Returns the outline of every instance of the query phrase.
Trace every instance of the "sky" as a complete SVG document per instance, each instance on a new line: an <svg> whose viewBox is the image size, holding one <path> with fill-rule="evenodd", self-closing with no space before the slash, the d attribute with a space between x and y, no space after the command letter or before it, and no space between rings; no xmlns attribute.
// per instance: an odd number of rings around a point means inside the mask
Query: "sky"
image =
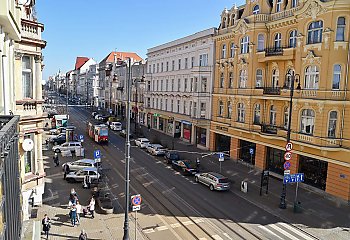
<svg viewBox="0 0 350 240"><path fill-rule="evenodd" d="M49 76L60 71L64 73L74 68L76 56L92 57L99 62L112 51L136 52L141 58L146 58L147 49L187 36L205 29L219 26L221 13L226 6L229 10L235 4L239 6L245 3L245 0L139 0L128 1L121 0L36 0L36 9L38 21L44 24L45 29L41 36L48 43L43 52L45 65L43 75L43 80L47 80Z"/></svg>

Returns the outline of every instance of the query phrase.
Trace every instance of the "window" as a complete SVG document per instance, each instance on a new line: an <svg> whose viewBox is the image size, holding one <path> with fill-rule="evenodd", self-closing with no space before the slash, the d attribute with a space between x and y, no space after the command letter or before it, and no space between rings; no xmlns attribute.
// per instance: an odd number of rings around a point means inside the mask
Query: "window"
<svg viewBox="0 0 350 240"><path fill-rule="evenodd" d="M242 38L241 41L241 54L245 54L249 52L249 36L246 36Z"/></svg>
<svg viewBox="0 0 350 240"><path fill-rule="evenodd" d="M180 113L180 100L177 100L177 113Z"/></svg>
<svg viewBox="0 0 350 240"><path fill-rule="evenodd" d="M337 117L337 112L335 111L331 111L329 115L328 132L328 137L330 138L334 138L336 137L336 133Z"/></svg>
<svg viewBox="0 0 350 240"><path fill-rule="evenodd" d="M161 72L165 71L164 70L164 63L162 61L161 66Z"/></svg>
<svg viewBox="0 0 350 240"><path fill-rule="evenodd" d="M237 107L238 112L237 121L243 123L245 122L245 108L243 103L238 103L238 109Z"/></svg>
<svg viewBox="0 0 350 240"><path fill-rule="evenodd" d="M253 8L253 12L254 16L255 14L259 14L260 9L259 6L260 5L255 5Z"/></svg>
<svg viewBox="0 0 350 240"><path fill-rule="evenodd" d="M294 8L298 6L298 0L292 0L291 7Z"/></svg>
<svg viewBox="0 0 350 240"><path fill-rule="evenodd" d="M160 110L163 110L163 99L161 97L160 102Z"/></svg>
<svg viewBox="0 0 350 240"><path fill-rule="evenodd" d="M31 61L29 56L23 56L22 59L22 80L23 98L33 98L33 83L32 76Z"/></svg>
<svg viewBox="0 0 350 240"><path fill-rule="evenodd" d="M234 43L231 43L230 46L230 58L234 58L235 52L235 47Z"/></svg>
<svg viewBox="0 0 350 240"><path fill-rule="evenodd" d="M336 41L344 41L345 39L345 17L339 17L337 21L336 39Z"/></svg>
<svg viewBox="0 0 350 240"><path fill-rule="evenodd" d="M221 54L221 59L227 58L226 57L226 44L224 44L223 43L222 47L221 51L222 49Z"/></svg>
<svg viewBox="0 0 350 240"><path fill-rule="evenodd" d="M205 102L201 102L200 105L200 109L201 113L200 111L200 116L201 118L205 118L206 110L206 103Z"/></svg>
<svg viewBox="0 0 350 240"><path fill-rule="evenodd" d="M319 71L317 66L308 66L305 70L305 79L304 88L307 89L318 89L319 81Z"/></svg>
<svg viewBox="0 0 350 240"><path fill-rule="evenodd" d="M190 91L193 92L193 78L191 78L190 83Z"/></svg>
<svg viewBox="0 0 350 240"><path fill-rule="evenodd" d="M180 92L181 90L181 81L182 80L178 79L178 87L177 91Z"/></svg>
<svg viewBox="0 0 350 240"><path fill-rule="evenodd" d="M256 72L256 82L255 87L257 88L261 88L263 85L263 73L262 69L257 69Z"/></svg>
<svg viewBox="0 0 350 240"><path fill-rule="evenodd" d="M258 52L263 51L264 51L265 45L265 43L264 34L259 34L258 37Z"/></svg>
<svg viewBox="0 0 350 240"><path fill-rule="evenodd" d="M307 43L310 44L321 43L322 41L323 22L323 21L320 20L320 21L313 22L309 25L308 30L308 36Z"/></svg>
<svg viewBox="0 0 350 240"><path fill-rule="evenodd" d="M172 60L172 71L176 70L175 69L175 60Z"/></svg>
<svg viewBox="0 0 350 240"><path fill-rule="evenodd" d="M256 104L254 108L254 124L260 124L261 112L261 108L260 104Z"/></svg>
<svg viewBox="0 0 350 240"><path fill-rule="evenodd" d="M32 151L28 151L24 152L24 159L25 169L25 173L30 173L34 171L33 167L34 165L35 155L35 151L31 150ZM32 139L30 140L34 141L34 133L29 133L31 134L26 134L24 135L24 139Z"/></svg>
<svg viewBox="0 0 350 240"><path fill-rule="evenodd" d="M193 68L194 67L195 57L191 57L191 68Z"/></svg>
<svg viewBox="0 0 350 240"><path fill-rule="evenodd" d="M282 6L283 0L277 0L276 5L276 12L280 12L282 10Z"/></svg>
<svg viewBox="0 0 350 240"><path fill-rule="evenodd" d="M156 71L156 66L157 65L153 64L153 73L157 72Z"/></svg>
<svg viewBox="0 0 350 240"><path fill-rule="evenodd" d="M276 120L277 116L276 118L277 113L276 109L273 104L270 108L270 125L275 126L276 126Z"/></svg>
<svg viewBox="0 0 350 240"><path fill-rule="evenodd" d="M227 118L231 118L232 114L232 105L230 101L228 101L227 104Z"/></svg>
<svg viewBox="0 0 350 240"><path fill-rule="evenodd" d="M159 63L157 63L157 74L159 71Z"/></svg>
<svg viewBox="0 0 350 240"><path fill-rule="evenodd" d="M337 64L335 66L334 64L333 75L333 79L332 90L339 90L340 88L341 72L341 65Z"/></svg>
<svg viewBox="0 0 350 240"><path fill-rule="evenodd" d="M289 47L291 48L295 48L296 46L297 34L297 30L292 30L289 35Z"/></svg>
<svg viewBox="0 0 350 240"><path fill-rule="evenodd" d="M223 18L222 23L222 28L225 28L226 26L226 18Z"/></svg>
<svg viewBox="0 0 350 240"><path fill-rule="evenodd" d="M163 91L163 80L161 80L160 83L160 91Z"/></svg>
<svg viewBox="0 0 350 240"><path fill-rule="evenodd" d="M281 47L282 38L281 33L277 33L275 36L274 41L274 45L275 49L281 48L282 46Z"/></svg>
<svg viewBox="0 0 350 240"><path fill-rule="evenodd" d="M223 115L224 106L222 101L219 101L219 103L218 116L222 117Z"/></svg>
<svg viewBox="0 0 350 240"><path fill-rule="evenodd" d="M293 74L294 76L294 70L289 68L287 71L286 77L284 85L284 88L290 89L291 88L292 78Z"/></svg>
<svg viewBox="0 0 350 240"><path fill-rule="evenodd" d="M194 87L193 91L196 92L198 91L198 79L196 76L194 79Z"/></svg>
<svg viewBox="0 0 350 240"><path fill-rule="evenodd" d="M174 84L174 79L172 79L171 82L171 91L174 91L175 87L174 86L175 82Z"/></svg>
<svg viewBox="0 0 350 240"><path fill-rule="evenodd" d="M152 66L150 65L147 67L149 68L148 73L151 73L152 71Z"/></svg>
<svg viewBox="0 0 350 240"><path fill-rule="evenodd" d="M199 57L199 66L208 66L208 54L201 54Z"/></svg>
<svg viewBox="0 0 350 240"><path fill-rule="evenodd" d="M188 58L185 58L185 69L188 69Z"/></svg>
<svg viewBox="0 0 350 240"><path fill-rule="evenodd" d="M234 79L233 76L233 72L230 72L229 75L229 88L233 88L233 83Z"/></svg>
<svg viewBox="0 0 350 240"><path fill-rule="evenodd" d="M169 81L170 80L166 79L166 85L165 90L168 91L169 91Z"/></svg>
<svg viewBox="0 0 350 240"><path fill-rule="evenodd" d="M185 93L188 89L187 90L188 86L188 80L186 77L184 80L184 91Z"/></svg>
<svg viewBox="0 0 350 240"><path fill-rule="evenodd" d="M248 78L247 74L247 70L242 70L240 71L239 82L239 88L246 88L247 82L247 78Z"/></svg>
<svg viewBox="0 0 350 240"><path fill-rule="evenodd" d="M272 87L276 88L278 87L279 79L279 70L275 69L272 71Z"/></svg>
<svg viewBox="0 0 350 240"><path fill-rule="evenodd" d="M147 91L151 91L151 81L147 81Z"/></svg>
<svg viewBox="0 0 350 240"><path fill-rule="evenodd" d="M289 109L290 108L286 107L284 109L284 129L288 129L289 119Z"/></svg>
<svg viewBox="0 0 350 240"><path fill-rule="evenodd" d="M192 101L190 101L189 106L189 108L188 115L192 116L192 103L193 105Z"/></svg>
<svg viewBox="0 0 350 240"><path fill-rule="evenodd" d="M201 84L201 92L207 92L207 84L208 80L207 82L207 77L202 77Z"/></svg>
<svg viewBox="0 0 350 240"><path fill-rule="evenodd" d="M311 109L304 109L302 112L301 117L301 121L300 130L302 133L309 134L313 134L314 128L314 122L315 114L313 110Z"/></svg>
<svg viewBox="0 0 350 240"><path fill-rule="evenodd" d="M219 88L223 88L224 86L224 73L221 73L220 76Z"/></svg>
<svg viewBox="0 0 350 240"><path fill-rule="evenodd" d="M169 71L169 62L167 60L166 65L166 71Z"/></svg>
<svg viewBox="0 0 350 240"><path fill-rule="evenodd" d="M187 112L187 103L185 100L183 103L183 114L186 114Z"/></svg>
<svg viewBox="0 0 350 240"><path fill-rule="evenodd" d="M174 101L175 100L171 99L170 111L173 112L173 107Z"/></svg>
<svg viewBox="0 0 350 240"><path fill-rule="evenodd" d="M194 118L197 118L197 102L193 102L193 114Z"/></svg>
<svg viewBox="0 0 350 240"><path fill-rule="evenodd" d="M181 68L181 59L178 59L178 70L182 69Z"/></svg>

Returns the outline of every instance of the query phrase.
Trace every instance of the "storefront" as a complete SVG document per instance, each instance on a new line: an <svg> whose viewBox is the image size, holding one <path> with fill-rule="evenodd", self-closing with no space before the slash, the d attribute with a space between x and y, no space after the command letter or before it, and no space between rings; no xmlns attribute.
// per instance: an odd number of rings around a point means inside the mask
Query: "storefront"
<svg viewBox="0 0 350 240"><path fill-rule="evenodd" d="M239 156L240 160L241 160L250 164L255 165L255 160L256 144L254 143L243 140L240 140L240 147ZM252 152L254 154L251 154L251 150Z"/></svg>
<svg viewBox="0 0 350 240"><path fill-rule="evenodd" d="M158 124L158 117L153 115L152 116L152 128L157 129L158 125L157 122Z"/></svg>
<svg viewBox="0 0 350 240"><path fill-rule="evenodd" d="M146 122L147 126L151 127L152 123L152 113L149 112L147 115L147 124Z"/></svg>
<svg viewBox="0 0 350 240"><path fill-rule="evenodd" d="M284 170L283 166L284 162L284 151L282 150L277 149L269 147L267 147L267 153L266 157L267 161L267 169L272 172L282 175L284 174Z"/></svg>
<svg viewBox="0 0 350 240"><path fill-rule="evenodd" d="M230 149L231 137L229 136L223 135L216 133L215 136L215 151L230 151Z"/></svg>
<svg viewBox="0 0 350 240"><path fill-rule="evenodd" d="M174 137L176 138L180 138L181 136L181 122L175 121L175 126Z"/></svg>
<svg viewBox="0 0 350 240"><path fill-rule="evenodd" d="M192 128L192 124L189 122L185 121L181 121L183 126L183 134L182 132L183 139L190 141L191 141Z"/></svg>
<svg viewBox="0 0 350 240"><path fill-rule="evenodd" d="M326 188L326 184L327 174L328 164L327 162L312 158L300 155L299 156L299 170L297 170L301 173L304 173L304 182L307 184L323 190L327 189Z"/></svg>
<svg viewBox="0 0 350 240"><path fill-rule="evenodd" d="M165 119L161 117L159 117L159 128L158 129L162 131L164 131Z"/></svg>
<svg viewBox="0 0 350 240"><path fill-rule="evenodd" d="M173 133L173 126L174 120L170 118L170 120L169 118L166 122L166 133L172 135Z"/></svg>
<svg viewBox="0 0 350 240"><path fill-rule="evenodd" d="M196 144L203 145L201 146L206 146L207 134L207 129L198 127L196 127Z"/></svg>

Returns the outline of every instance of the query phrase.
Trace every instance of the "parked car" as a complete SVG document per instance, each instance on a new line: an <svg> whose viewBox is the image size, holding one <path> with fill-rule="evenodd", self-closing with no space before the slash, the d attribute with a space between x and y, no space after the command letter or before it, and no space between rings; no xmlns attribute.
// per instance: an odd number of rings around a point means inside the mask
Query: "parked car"
<svg viewBox="0 0 350 240"><path fill-rule="evenodd" d="M225 190L229 190L230 188L230 183L228 178L218 173L213 172L209 172L207 173L197 173L195 176L195 181L199 183L201 183L208 186L211 191L216 190L222 191Z"/></svg>
<svg viewBox="0 0 350 240"><path fill-rule="evenodd" d="M126 138L126 130L124 129L120 131L119 134L121 136L125 138ZM132 138L133 136L130 132L129 134L129 138Z"/></svg>
<svg viewBox="0 0 350 240"><path fill-rule="evenodd" d="M50 139L50 142L54 145L58 145L62 144L66 142L66 137L65 133L62 133L58 135L57 136Z"/></svg>
<svg viewBox="0 0 350 240"><path fill-rule="evenodd" d="M96 120L101 116L103 115L101 114L95 114L94 117Z"/></svg>
<svg viewBox="0 0 350 240"><path fill-rule="evenodd" d="M93 118L99 113L95 111L94 110L91 114Z"/></svg>
<svg viewBox="0 0 350 240"><path fill-rule="evenodd" d="M167 151L165 155L164 156L165 161L169 164L173 162L171 161L175 161L180 160L180 157L178 153L173 151Z"/></svg>
<svg viewBox="0 0 350 240"><path fill-rule="evenodd" d="M62 167L63 171L65 167L67 164L69 171L74 171L81 170L85 168L97 168L98 165L97 164L94 159L81 159L76 161L70 162L69 162L62 164Z"/></svg>
<svg viewBox="0 0 350 240"><path fill-rule="evenodd" d="M86 168L73 172L68 173L66 176L66 180L69 182L82 182L84 181L84 177L88 175L93 183L93 181L98 181L99 178L100 180L100 175L97 168L93 167L94 168Z"/></svg>
<svg viewBox="0 0 350 240"><path fill-rule="evenodd" d="M121 131L122 129L122 123L118 122L110 122L109 125L110 129L116 131Z"/></svg>
<svg viewBox="0 0 350 240"><path fill-rule="evenodd" d="M155 155L157 156L166 154L165 153L165 149L162 145L158 144L148 144L148 146L146 147L147 153L148 151L151 155Z"/></svg>
<svg viewBox="0 0 350 240"><path fill-rule="evenodd" d="M179 160L175 161L172 161L172 168L180 172L184 175L193 175L197 173L196 167L196 163L189 160Z"/></svg>
<svg viewBox="0 0 350 240"><path fill-rule="evenodd" d="M65 133L66 131L66 127L57 127L59 128L50 129L49 132L50 135L56 135L61 133Z"/></svg>
<svg viewBox="0 0 350 240"><path fill-rule="evenodd" d="M146 148L150 143L149 139L145 138L137 138L135 141L135 145L141 148Z"/></svg>
<svg viewBox="0 0 350 240"><path fill-rule="evenodd" d="M59 153L60 152L69 150L71 151L73 150L74 152L76 148L81 147L82 147L81 142L67 142L60 145L54 146L53 146L52 150Z"/></svg>

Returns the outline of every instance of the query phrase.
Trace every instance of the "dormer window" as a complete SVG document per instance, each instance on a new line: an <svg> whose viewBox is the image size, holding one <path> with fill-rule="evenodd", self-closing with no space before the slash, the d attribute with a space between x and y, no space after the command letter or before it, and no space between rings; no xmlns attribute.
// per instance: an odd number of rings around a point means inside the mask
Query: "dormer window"
<svg viewBox="0 0 350 240"><path fill-rule="evenodd" d="M292 0L291 7L294 8L298 6L298 0Z"/></svg>
<svg viewBox="0 0 350 240"><path fill-rule="evenodd" d="M276 12L280 12L282 10L282 6L283 0L277 0L276 5Z"/></svg>
<svg viewBox="0 0 350 240"><path fill-rule="evenodd" d="M254 14L259 14L260 10L259 5L255 5L253 9L253 14L256 15Z"/></svg>
<svg viewBox="0 0 350 240"><path fill-rule="evenodd" d="M226 18L223 18L222 24L222 28L226 28Z"/></svg>

